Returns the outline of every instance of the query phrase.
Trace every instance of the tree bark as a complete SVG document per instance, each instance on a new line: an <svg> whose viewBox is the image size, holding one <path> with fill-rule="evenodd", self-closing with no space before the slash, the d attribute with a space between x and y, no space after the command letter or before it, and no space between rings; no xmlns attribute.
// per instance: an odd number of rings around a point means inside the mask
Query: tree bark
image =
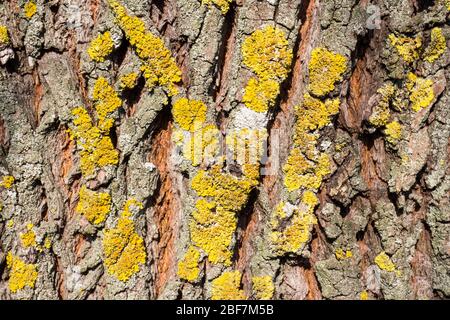
<svg viewBox="0 0 450 320"><path fill-rule="evenodd" d="M0 25L6 26L8 38L0 46L0 299L217 299L225 292L232 298L261 299L438 299L450 298L450 115L448 86L450 55L448 48L450 3L444 0L235 0L226 8L219 5L228 1L173 0L141 1L64 0L0 1ZM219 148L214 159L196 164L186 157L186 139L179 143L177 136L191 136L174 114L174 106L181 98L203 102L206 107L204 123L216 127L220 147L226 144L225 135L240 129L267 130L266 157L260 161L260 176L249 179L242 164L219 158L225 148ZM250 79L273 77L272 70L256 72L246 63L243 51L245 40L269 25L282 32L291 56L285 76L277 77L279 93L265 112L250 112L244 96ZM286 183L287 169L304 116L307 95L325 105L334 98L339 102L339 111L329 115L329 121L307 132L308 137L314 135L313 156L326 155L331 162L321 177L318 172L319 162L313 161L312 174L320 177L317 188L298 187L291 191ZM122 24L114 4L122 5L128 17L136 17L145 24L145 34L162 39L182 77L173 81L178 92L171 92L170 82L152 84L140 68L163 56L147 58L137 45ZM83 169L83 150L104 146L86 140L91 131L77 127L74 109L84 110L94 127L101 127L100 104L117 95L122 105L106 116L114 123L98 135L111 143L113 148L101 152L92 172ZM314 94L312 61L317 47L345 60L345 71L332 82L334 88L322 94ZM214 230L203 246L195 237L195 223L202 230L220 226L221 213L231 223L232 233L218 240ZM88 51L95 39L109 31L114 46L103 61L96 61ZM311 205L311 222L296 226L294 222L309 190L319 203ZM194 184L200 172L212 178L213 189L225 195L204 195ZM203 224L196 217L201 199L216 204ZM99 78L105 78L111 91L101 100L94 93ZM217 249L216 240L225 241L224 259L214 262L213 251ZM123 75L138 74L130 88L124 88ZM102 220L100 194L111 197ZM292 247L288 229L302 245ZM83 189L88 193L85 210L81 208ZM322 86L333 75L323 69ZM156 55L157 41L145 47ZM160 79L171 71L164 63ZM319 56L319 65L327 64L325 56ZM181 271L191 261L188 276ZM294 184L302 178L297 168ZM281 238L289 248L277 245Z"/></svg>

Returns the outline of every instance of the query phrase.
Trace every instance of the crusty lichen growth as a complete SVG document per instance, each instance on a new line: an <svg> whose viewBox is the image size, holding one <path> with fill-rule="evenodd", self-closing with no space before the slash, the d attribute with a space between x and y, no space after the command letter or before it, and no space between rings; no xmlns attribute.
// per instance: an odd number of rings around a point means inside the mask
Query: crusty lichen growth
<svg viewBox="0 0 450 320"><path fill-rule="evenodd" d="M10 273L8 285L11 292L14 293L26 287L34 288L38 275L37 266L34 264L28 264L23 261L17 256L13 255L10 251L6 258L7 266L10 270Z"/></svg>
<svg viewBox="0 0 450 320"><path fill-rule="evenodd" d="M27 19L30 19L36 14L37 10L37 6L35 2L31 0L27 2L24 7L24 14Z"/></svg>
<svg viewBox="0 0 450 320"><path fill-rule="evenodd" d="M119 219L116 227L105 231L103 241L104 263L108 272L119 280L125 282L129 280L131 276L140 271L140 265L146 263L146 254L143 237L136 233L134 223L131 218L132 212L132 208L142 209L144 205L134 199L130 199L126 203L123 211Z"/></svg>
<svg viewBox="0 0 450 320"><path fill-rule="evenodd" d="M336 82L340 82L342 80L342 76L346 70L347 66L347 59L342 55L332 52L325 48L315 48L311 54L311 59L309 63L309 76L310 82L309 87L309 91L316 96L321 97L333 91L335 87Z"/></svg>
<svg viewBox="0 0 450 320"><path fill-rule="evenodd" d="M191 282L196 281L200 273L200 270L198 265L200 257L200 253L198 249L191 245L188 250L183 259L178 262L178 268L177 273L180 278Z"/></svg>
<svg viewBox="0 0 450 320"><path fill-rule="evenodd" d="M273 105L280 90L280 83L287 77L292 60L292 51L289 47L289 44L283 31L272 26L268 26L254 32L243 41L242 50L243 63L253 71L257 76L257 78L251 78L246 86L243 101L248 108L258 112L267 112L269 108Z"/></svg>
<svg viewBox="0 0 450 320"><path fill-rule="evenodd" d="M375 261L376 265L381 269L390 272L394 272L397 270L396 266L392 261L390 257L383 251L384 252L382 252L376 256Z"/></svg>
<svg viewBox="0 0 450 320"><path fill-rule="evenodd" d="M134 72L131 72L120 77L120 88L123 89L133 89L136 85L139 77L138 73Z"/></svg>
<svg viewBox="0 0 450 320"><path fill-rule="evenodd" d="M241 275L240 271L232 271L230 272L225 272L217 278L212 281L212 295L211 300L245 300L246 298L244 292L240 289Z"/></svg>
<svg viewBox="0 0 450 320"><path fill-rule="evenodd" d="M111 204L111 197L108 193L102 192L90 191L87 187L83 185L80 190L79 195L79 200L78 204L76 208L76 212L83 215L89 222L95 225L99 225L103 223L106 219L110 212Z"/></svg>
<svg viewBox="0 0 450 320"><path fill-rule="evenodd" d="M106 57L112 53L114 45L110 32L106 32L98 35L90 44L88 49L88 53L91 59L98 62L102 62L105 61Z"/></svg>
<svg viewBox="0 0 450 320"><path fill-rule="evenodd" d="M317 224L317 220L313 213L315 206L309 206L304 203L302 204L302 208L298 208L289 204L282 202L277 205L271 221L272 231L270 235L271 241L274 247L274 251L281 255L289 253L296 253L311 239L311 230L314 224Z"/></svg>
<svg viewBox="0 0 450 320"><path fill-rule="evenodd" d="M239 130L234 130L228 133L226 137L226 141L227 151L230 153L232 160L241 165L248 164L255 164L259 163L263 155L264 151L265 141L266 143L268 135L266 129L254 129L244 128Z"/></svg>
<svg viewBox="0 0 450 320"><path fill-rule="evenodd" d="M95 126L92 120L85 108L79 107L72 110L72 115L76 117L73 121L75 128L70 130L71 138L76 140L78 146L81 150L80 155L80 164L83 175L90 175L94 173L97 168L102 168L108 165L116 165L118 162L118 152L114 148L109 133L114 123L114 119L110 115L122 105L122 102L113 88L110 86L105 78L101 77L95 83L93 95L98 120Z"/></svg>
<svg viewBox="0 0 450 320"><path fill-rule="evenodd" d="M322 128L331 123L331 117L339 112L340 101L336 99L323 102L310 96L309 94L305 94L302 106L296 108L296 114L297 120L295 130L295 134L293 143L294 147L291 151L287 161L283 168L284 174L284 183L288 191L294 191L303 187L307 189L319 189L324 177L330 173L330 159L328 155L324 153L320 153L316 151L317 135L311 132Z"/></svg>
<svg viewBox="0 0 450 320"><path fill-rule="evenodd" d="M211 263L230 265L232 253L230 247L237 224L236 214L241 210L246 203L249 195L251 191L258 183L259 174L258 165L243 165L244 176L240 178L235 177L231 174L222 172L222 165L214 165L210 171L200 170L192 181L192 188L196 191L199 196L204 198L197 201L195 210L192 215L193 218L190 224L191 239L194 245L203 250Z"/></svg>
<svg viewBox="0 0 450 320"><path fill-rule="evenodd" d="M137 54L143 63L141 68L146 79L148 87L152 88L159 85L167 88L170 95L175 95L178 91L175 84L181 81L181 72L170 52L166 47L162 39L147 31L144 22L137 17L128 15L126 9L116 0L107 0L117 19L117 23L124 32L131 45L135 48Z"/></svg>
<svg viewBox="0 0 450 320"><path fill-rule="evenodd" d="M415 38L403 37L398 37L391 33L388 38L389 38L390 44L396 49L398 53L403 59L407 63L411 63L417 60L419 57L420 50L422 46L422 38L419 36Z"/></svg>
<svg viewBox="0 0 450 320"><path fill-rule="evenodd" d="M214 124L210 124L204 126L192 133L190 133L190 137L183 146L183 156L187 159L191 161L193 166L198 166L203 163L211 163L218 154L219 152L219 136L220 132Z"/></svg>
<svg viewBox="0 0 450 320"><path fill-rule="evenodd" d="M216 6L221 10L222 14L226 14L228 11L230 6L230 2L231 4L232 0L202 0L202 4L206 5L210 5L214 4Z"/></svg>
<svg viewBox="0 0 450 320"><path fill-rule="evenodd" d="M205 104L201 101L195 100L190 100L186 98L181 98L174 103L172 110L173 117L177 124L183 129L187 131L193 132L197 130L202 126L206 119L206 114L207 108Z"/></svg>
<svg viewBox="0 0 450 320"><path fill-rule="evenodd" d="M248 67L262 80L271 79L285 79L288 74L292 60L292 52L289 48L289 44L283 31L273 26L268 26L262 29L257 30L244 40L242 47L242 51L243 63Z"/></svg>
<svg viewBox="0 0 450 320"><path fill-rule="evenodd" d="M268 276L254 276L256 277L252 277L252 289L254 297L259 300L269 300L273 297L275 289L272 277Z"/></svg>
<svg viewBox="0 0 450 320"><path fill-rule="evenodd" d="M380 101L374 109L371 116L370 115L369 121L373 126L378 127L382 127L386 126L389 120L391 115L390 110L390 102L393 97L395 93L395 87L391 83L387 83L376 92L380 95Z"/></svg>
<svg viewBox="0 0 450 320"><path fill-rule="evenodd" d="M8 176L3 176L1 181L0 182L0 187L5 187L3 188L9 189L11 188L15 181L15 178L13 176L7 175Z"/></svg>
<svg viewBox="0 0 450 320"><path fill-rule="evenodd" d="M33 229L34 225L32 223L28 223L30 224L27 224L27 232L24 233L20 235L22 246L26 248L31 247L35 247L37 246L36 239L36 235Z"/></svg>
<svg viewBox="0 0 450 320"><path fill-rule="evenodd" d="M10 40L7 27L2 25L0 25L0 45L4 45L9 44Z"/></svg>
<svg viewBox="0 0 450 320"><path fill-rule="evenodd" d="M435 97L434 92L432 79L427 79L421 78L410 72L406 83L406 87L409 92L409 99L411 103L411 107L413 111L417 112L431 105Z"/></svg>
<svg viewBox="0 0 450 320"><path fill-rule="evenodd" d="M424 60L428 61L428 62L432 63L436 60L443 55L447 48L446 40L442 32L441 28L436 27L432 29L431 34L431 41L424 54Z"/></svg>
<svg viewBox="0 0 450 320"><path fill-rule="evenodd" d="M254 110L254 111L263 113L268 111L270 107L274 105L276 99L279 94L280 86L278 82L270 79L266 80L259 80L255 78L251 78L246 86L244 95L242 100L248 108Z"/></svg>
<svg viewBox="0 0 450 320"><path fill-rule="evenodd" d="M339 248L335 250L335 255L338 260L343 260L348 259L353 257L353 254L351 250L344 250L341 248Z"/></svg>
<svg viewBox="0 0 450 320"><path fill-rule="evenodd" d="M401 139L402 135L402 128L401 124L397 121L394 121L386 125L385 133L386 135L386 139L389 143L394 144L395 144Z"/></svg>
<svg viewBox="0 0 450 320"><path fill-rule="evenodd" d="M320 188L325 177L331 173L331 157L325 152L321 152L317 147L320 130L330 124L334 115L339 112L340 104L339 99L319 99L306 92L304 96L303 104L296 108L296 122L294 130L293 145L283 169L284 177L284 184L287 190L292 193L289 197L289 202L281 201L272 214L270 238L276 255L295 254L300 254L310 240L312 228L317 222L314 212L319 201L316 194ZM321 97L333 91L337 82L342 80L342 76L346 69L347 61L345 57L322 48L318 48L313 50L309 68L310 78L309 90L313 95Z"/></svg>
<svg viewBox="0 0 450 320"><path fill-rule="evenodd" d="M364 301L369 299L369 295L367 291L365 290L361 292L360 295L360 300L364 300Z"/></svg>

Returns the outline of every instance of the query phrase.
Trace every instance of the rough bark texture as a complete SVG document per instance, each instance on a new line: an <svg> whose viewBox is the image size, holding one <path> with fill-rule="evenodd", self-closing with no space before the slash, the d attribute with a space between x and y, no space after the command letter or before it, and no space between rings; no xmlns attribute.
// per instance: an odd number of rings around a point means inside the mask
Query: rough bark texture
<svg viewBox="0 0 450 320"><path fill-rule="evenodd" d="M144 21L147 31L162 39L182 73L175 96L162 86L145 86L146 80L141 74L131 90L120 87L120 77L140 70L141 60L107 0L35 0L37 12L26 17L28 0L0 1L0 25L6 26L9 40L0 43L0 180L0 299L202 299L221 298L224 291L230 298L319 299L430 299L450 298L450 86L450 50L437 47L433 31L438 27L443 37L450 40L449 3L444 0L232 0L227 11L198 0L118 0L128 14ZM236 224L229 241L230 260L214 263L208 251L192 239L193 213L200 197L191 182L201 170L210 175L218 159L196 166L183 156L182 147L173 136L185 134L171 112L174 103L182 97L203 102L207 107L205 123L216 125L221 135L240 128L267 129L269 157L260 167L273 170L257 178L257 185L251 187L241 207L231 210ZM307 239L295 250L279 250L274 243L293 222L292 209L275 228L272 219L279 206L301 208L305 187L289 191L285 183L285 165L293 148L297 126L303 120L296 111L304 104L312 76L309 68L315 48L325 48L345 58L346 71L319 100L340 99L339 112L331 115L328 123L314 131L316 138L315 152L330 156L330 168L313 192L318 198L318 205L312 204L313 218L301 231ZM256 75L243 61L242 44L251 34L270 25L283 32L293 56L286 77L279 79L280 92L266 113L250 112L243 102L246 85ZM80 138L73 137L75 108L82 106L92 120L96 119L94 85L103 76L123 102L111 118L115 121L106 135L118 154L118 162L96 167L92 175L82 171ZM132 232L126 243L143 241L145 260L142 264L129 246L117 248L126 268L138 267L122 279L108 267L106 242L112 231L123 221L131 222ZM105 221L95 224L77 208L83 188L94 194L110 194ZM87 52L92 40L109 30L115 47L103 62L94 61ZM246 182L240 165L227 161L221 170L222 175ZM191 278L179 272L183 261L193 262ZM384 104L388 119L381 123L374 120ZM121 214L130 198L143 205L130 205L131 215ZM420 37L421 44L403 54L401 50ZM420 108L414 106L414 90L420 101L427 100ZM391 96L379 90L388 86L395 88ZM213 211L207 223L215 224ZM395 38L409 41L395 44ZM188 261L189 249L194 257Z"/></svg>

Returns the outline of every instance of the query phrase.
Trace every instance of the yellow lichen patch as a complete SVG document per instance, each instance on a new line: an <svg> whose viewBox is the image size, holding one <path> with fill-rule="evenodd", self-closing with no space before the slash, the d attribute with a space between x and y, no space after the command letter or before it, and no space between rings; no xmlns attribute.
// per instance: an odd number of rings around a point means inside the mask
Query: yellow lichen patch
<svg viewBox="0 0 450 320"><path fill-rule="evenodd" d="M360 294L360 300L368 300L369 298L368 292L364 290L364 292L363 290Z"/></svg>
<svg viewBox="0 0 450 320"><path fill-rule="evenodd" d="M100 34L91 42L89 47L88 49L88 53L91 59L98 62L103 62L107 56L111 54L113 50L114 45L110 32L106 32L102 34Z"/></svg>
<svg viewBox="0 0 450 320"><path fill-rule="evenodd" d="M10 189L15 181L15 179L14 177L9 175L10 176L3 176L1 181L0 182L0 187L3 187L7 189Z"/></svg>
<svg viewBox="0 0 450 320"><path fill-rule="evenodd" d="M183 146L185 138L184 133L182 129L174 129L172 135L172 142L176 144L175 145L179 146Z"/></svg>
<svg viewBox="0 0 450 320"><path fill-rule="evenodd" d="M26 287L34 288L38 275L37 268L35 264L27 264L18 257L9 252L6 259L7 267L11 270L10 273L9 283L8 284L10 291L14 293Z"/></svg>
<svg viewBox="0 0 450 320"><path fill-rule="evenodd" d="M248 67L262 80L272 79L280 81L286 78L292 61L292 52L289 48L289 44L283 31L272 26L268 26L264 28L253 32L252 35L246 38L243 43L242 48L243 63Z"/></svg>
<svg viewBox="0 0 450 320"><path fill-rule="evenodd" d="M147 31L143 21L137 17L128 15L126 9L116 0L107 0L117 19L118 24L125 34L130 43L135 49L137 54L143 63L142 68L143 73L148 85L151 89L157 85L167 87L170 95L176 94L178 91L175 84L181 81L181 72L171 55L170 51L165 46L163 40Z"/></svg>
<svg viewBox="0 0 450 320"><path fill-rule="evenodd" d="M319 202L319 201L315 193L309 190L308 190L303 193L302 202L304 204L309 208L312 210L316 207Z"/></svg>
<svg viewBox="0 0 450 320"><path fill-rule="evenodd" d="M342 248L338 248L335 252L335 255L338 260L341 260L348 259L353 257L353 255L352 251L348 250L345 250L345 252Z"/></svg>
<svg viewBox="0 0 450 320"><path fill-rule="evenodd" d="M309 91L318 97L324 96L335 89L335 84L342 80L342 76L347 67L347 59L343 56L323 48L315 48L311 54L311 59L309 63L309 79L310 77Z"/></svg>
<svg viewBox="0 0 450 320"><path fill-rule="evenodd" d="M207 108L205 104L201 101L194 100L190 100L186 98L181 98L175 102L172 109L172 113L174 117L174 120L178 123L181 128L187 131L193 132L199 129L205 121Z"/></svg>
<svg viewBox="0 0 450 320"><path fill-rule="evenodd" d="M408 73L408 78L406 83L406 87L409 92L409 99L411 103L411 107L413 111L417 112L423 109L428 107L433 101L435 97L434 94L433 83L431 79L424 79L419 77L412 73Z"/></svg>
<svg viewBox="0 0 450 320"><path fill-rule="evenodd" d="M375 258L375 262L380 269L390 272L392 272L396 271L396 267L395 265L387 254L383 251Z"/></svg>
<svg viewBox="0 0 450 320"><path fill-rule="evenodd" d="M280 254L291 253L297 253L310 239L312 226L317 223L317 219L311 211L310 209L306 210L301 210L295 207L289 209L284 205L283 210L287 209L291 211L291 215L284 214L289 217L290 221L286 224L286 219L279 218L283 216L278 212L274 214L272 224L272 231L270 238L276 252ZM281 232L278 228L282 225L286 225L286 227ZM278 206L276 211L281 210Z"/></svg>
<svg viewBox="0 0 450 320"><path fill-rule="evenodd" d="M8 44L10 41L10 40L7 27L2 25L0 25L0 45L4 44Z"/></svg>
<svg viewBox="0 0 450 320"><path fill-rule="evenodd" d="M76 208L76 212L83 215L90 223L97 225L102 224L106 219L110 212L111 202L111 196L107 193L91 191L86 186L82 186L80 190L79 195L80 199Z"/></svg>
<svg viewBox="0 0 450 320"><path fill-rule="evenodd" d="M396 121L394 121L386 125L386 128L384 132L385 132L387 141L392 144L395 144L401 139L402 135L402 127L400 123Z"/></svg>
<svg viewBox="0 0 450 320"><path fill-rule="evenodd" d="M303 187L307 189L319 189L324 177L330 173L330 159L327 154L316 151L317 136L309 131L318 130L331 123L331 117L339 112L340 103L338 99L328 100L324 102L312 97L307 93L304 97L304 101L302 106L296 108L296 115L297 119L295 128L294 145L283 168L284 174L284 184L290 193Z"/></svg>
<svg viewBox="0 0 450 320"><path fill-rule="evenodd" d="M136 86L139 75L137 73L133 72L131 72L120 77L120 87L123 89L132 89Z"/></svg>
<svg viewBox="0 0 450 320"><path fill-rule="evenodd" d="M244 294L243 290L240 289L241 275L240 271L234 271L230 272L225 272L217 278L212 281L212 300L245 300L246 298Z"/></svg>
<svg viewBox="0 0 450 320"><path fill-rule="evenodd" d="M244 166L244 178L237 178L227 173L222 173L222 169L220 165L216 165L209 171L200 170L192 181L192 188L196 191L198 195L205 198L197 200L196 209L192 214L193 218L190 224L191 241L206 253L210 262L215 264L222 263L230 266L232 253L230 247L237 224L236 213L243 208L247 201L251 191L258 183L259 172L254 168L258 166Z"/></svg>
<svg viewBox="0 0 450 320"><path fill-rule="evenodd" d="M200 274L200 270L198 266L199 261L200 257L200 252L194 246L190 246L187 252L182 260L178 264L178 268L177 273L180 278L191 282L196 280Z"/></svg>
<svg viewBox="0 0 450 320"><path fill-rule="evenodd" d="M226 14L228 12L230 4L233 1L231 0L202 0L202 3L205 5L210 5L214 4L215 5L221 10L222 14Z"/></svg>
<svg viewBox="0 0 450 320"><path fill-rule="evenodd" d="M8 220L7 225L8 228L10 229L14 227L14 220L10 219L12 220Z"/></svg>
<svg viewBox="0 0 450 320"><path fill-rule="evenodd" d="M386 126L388 122L391 115L389 107L390 102L393 97L395 93L395 88L392 84L388 83L376 91L380 96L380 101L374 109L372 114L369 119L369 121L373 126L377 127L381 127Z"/></svg>
<svg viewBox="0 0 450 320"><path fill-rule="evenodd" d="M247 108L254 110L254 111L263 113L268 111L268 110L274 103L279 93L280 87L279 83L276 81L271 79L265 80L259 80L255 78L251 78L248 83L245 89L245 93L242 100L245 104Z"/></svg>
<svg viewBox="0 0 450 320"><path fill-rule="evenodd" d="M44 241L44 248L49 249L50 249L52 245L52 241L50 237L48 236L47 236Z"/></svg>
<svg viewBox="0 0 450 320"><path fill-rule="evenodd" d="M273 297L275 289L272 278L269 276L254 276L256 277L252 277L252 288L253 294L257 300L269 300Z"/></svg>
<svg viewBox="0 0 450 320"><path fill-rule="evenodd" d="M305 132L320 129L331 123L331 117L335 115L339 112L340 102L338 99L327 100L324 102L312 97L309 93L304 94L304 99L303 103L300 107L296 107L296 115L297 119L296 128L296 132L300 131Z"/></svg>
<svg viewBox="0 0 450 320"><path fill-rule="evenodd" d="M36 14L37 10L37 6L35 2L31 0L27 2L24 7L24 14L26 18L30 19Z"/></svg>
<svg viewBox="0 0 450 320"><path fill-rule="evenodd" d="M263 155L264 151L264 143L267 139L267 130L265 129L257 130L259 129L251 129L246 128L238 130L234 130L226 135L226 141L227 149L231 154L232 159L241 165L248 164L255 164L259 163Z"/></svg>
<svg viewBox="0 0 450 320"><path fill-rule="evenodd" d="M36 236L34 231L33 230L34 225L32 223L28 223L30 224L27 224L27 232L24 233L20 235L22 246L26 248L29 247L36 247L37 245L36 240Z"/></svg>
<svg viewBox="0 0 450 320"><path fill-rule="evenodd" d="M443 55L447 48L446 40L442 32L441 28L436 27L432 29L431 36L431 41L424 54L424 60L428 61L428 62L432 63L436 60Z"/></svg>
<svg viewBox="0 0 450 320"><path fill-rule="evenodd" d="M419 58L419 51L422 46L422 38L418 36L418 37L414 38L404 37L398 37L393 34L389 34L389 40L392 46L395 47L398 53L403 59L407 63L411 63L415 61Z"/></svg>
<svg viewBox="0 0 450 320"><path fill-rule="evenodd" d="M227 210L235 211L239 211L246 202L250 192L259 182L253 177L244 176L243 178L239 178L227 173L222 173L222 167L219 165L215 165L209 172L200 170L192 181L192 187L200 197L209 197L214 199L217 205Z"/></svg>
<svg viewBox="0 0 450 320"><path fill-rule="evenodd" d="M212 124L203 127L190 134L190 139L184 144L183 149L183 156L191 161L193 166L197 166L203 163L211 162L219 152L219 135L220 133L216 126Z"/></svg>
<svg viewBox="0 0 450 320"><path fill-rule="evenodd" d="M284 184L288 191L292 192L301 188L310 189L318 189L321 185L324 177L331 173L330 156L324 153L320 154L315 161L307 160L299 148L295 148L291 152L286 163L283 167L283 171L285 175Z"/></svg>
<svg viewBox="0 0 450 320"><path fill-rule="evenodd" d="M104 78L100 76L95 83L93 93L93 98L95 102L95 106L97 114L98 120L98 126L102 131L107 132L111 128L113 124L113 120L108 117L109 115L122 106L122 102L117 93L112 86L109 85L108 81Z"/></svg>
<svg viewBox="0 0 450 320"><path fill-rule="evenodd" d="M75 128L70 131L72 139L76 139L78 147L81 149L80 155L81 157L80 162L83 175L89 175L94 173L96 168L102 168L108 165L114 165L118 163L118 153L115 149L109 136L109 132L113 125L115 120L110 115L121 106L122 102L113 88L110 86L105 78L101 77L96 82L94 86L93 96L98 120L97 125L94 125L91 118L84 107L79 107L72 110L72 115L75 117L73 121Z"/></svg>
<svg viewBox="0 0 450 320"><path fill-rule="evenodd" d="M104 236L103 241L104 263L107 269L108 273L114 276L119 280L124 282L129 280L129 278L140 270L140 265L146 263L146 254L143 237L136 233L134 223L131 219L130 206L136 206L141 207L140 203L132 199L131 201L127 202L115 228L106 230Z"/></svg>

